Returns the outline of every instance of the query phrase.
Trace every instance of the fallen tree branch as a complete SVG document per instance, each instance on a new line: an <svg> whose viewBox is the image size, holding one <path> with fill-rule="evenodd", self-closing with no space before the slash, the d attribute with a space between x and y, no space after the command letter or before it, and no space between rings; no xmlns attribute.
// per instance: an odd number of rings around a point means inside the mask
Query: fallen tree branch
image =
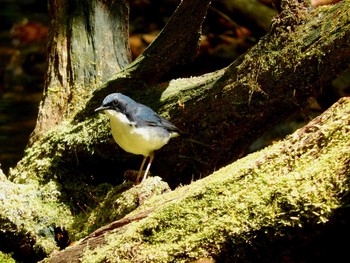
<svg viewBox="0 0 350 263"><path fill-rule="evenodd" d="M325 227L330 224L337 225L335 214L342 214L341 210L349 205L348 193L350 188L348 179L350 159L349 145L350 117L350 98L344 98L304 127L285 139L257 153L252 154L216 172L209 177L148 201L130 215L98 231L98 235L92 234L78 244L52 256L45 262L77 262L89 258L90 262L110 261L114 262L126 260L132 262L182 262L204 258L213 258L219 261L226 258L250 261L265 256L265 262L274 259L278 261L286 258L292 258L294 249L292 237L301 235L310 228ZM288 250L284 250L284 254L268 253L259 247L261 242L266 243L279 239L288 233L286 238ZM317 235L310 236L311 242L319 242ZM249 253L252 248L256 253ZM253 240L259 239L258 244Z"/></svg>

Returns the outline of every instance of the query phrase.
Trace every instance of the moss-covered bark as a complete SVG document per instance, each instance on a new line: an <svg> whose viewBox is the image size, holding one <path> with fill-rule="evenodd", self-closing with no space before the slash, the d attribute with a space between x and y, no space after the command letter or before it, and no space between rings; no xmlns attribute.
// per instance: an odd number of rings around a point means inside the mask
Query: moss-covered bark
<svg viewBox="0 0 350 263"><path fill-rule="evenodd" d="M106 94L116 90L123 92L170 117L177 126L186 132L191 134L191 138L200 143L196 143L190 140L175 140L161 150L155 160L153 171L160 175L173 186L209 174L216 169L236 159L245 153L245 149L267 129L278 122L305 108L338 73L348 69L350 61L348 44L350 37L349 2L345 1L336 5L325 8L312 10L304 8L283 12L273 21L271 32L256 45L225 69L199 77L174 80L150 87L141 92L127 87L141 86L139 81L128 77L128 69L113 78L101 89L94 92L96 100L92 100L87 106L80 117L88 115ZM177 168L170 171L165 168L169 166Z"/></svg>
<svg viewBox="0 0 350 263"><path fill-rule="evenodd" d="M10 254L7 254L0 252L0 261L4 263L16 263L16 261L12 258Z"/></svg>
<svg viewBox="0 0 350 263"><path fill-rule="evenodd" d="M85 102L90 96L93 90L131 62L128 27L129 13L128 1L101 1L97 0L87 1L75 1L58 0L49 2L49 13L48 66L45 87L44 97L40 107L37 124L30 141L35 141L42 134L83 108Z"/></svg>
<svg viewBox="0 0 350 263"><path fill-rule="evenodd" d="M345 215L349 204L350 146L349 138L350 124L350 98L344 98L323 114L312 121L308 125L281 141L219 170L208 177L176 190L148 200L126 218L127 224L113 224L117 226L99 235L92 235L76 245L51 257L46 262L188 262L202 258L212 258L221 262L303 262L323 260L327 257L336 260L346 255L346 251L334 256L334 245L326 240L339 238L338 246L347 234L350 224ZM335 228L335 232L321 233L328 228ZM304 238L304 244L297 244L298 238ZM308 248L319 245L323 250ZM337 224L342 224L342 229L336 228ZM310 229L316 232L310 235Z"/></svg>
<svg viewBox="0 0 350 263"><path fill-rule="evenodd" d="M14 254L14 258L19 261L30 262L36 262L52 252L58 249L57 236L63 233L60 226L69 225L73 219L68 206L58 201L60 193L53 182L40 186L35 182L23 185L19 184L15 184L6 180L0 180L0 187L1 191L0 198L0 208L1 212L0 223L1 226L0 237L1 242L0 247L2 251Z"/></svg>
<svg viewBox="0 0 350 263"><path fill-rule="evenodd" d="M350 59L349 47L350 31L349 0L336 5L312 11L304 9L283 12L274 22L271 33L262 39L257 45L227 68L219 71L195 78L180 79L151 85L143 75L150 71L144 70L145 62L150 70L155 55L143 57L140 64L133 64L115 75L87 97L82 97L82 109L62 122L54 129L45 133L26 150L26 155L9 174L10 181L5 180L4 184L23 190L42 193L34 197L43 208L51 206L49 222L68 230L78 220L87 227L82 230L86 234L103 221L91 226L89 221L109 194L116 191L112 186L123 182L122 175L127 168L137 167L140 160L117 149L110 135L107 119L103 116L94 116L93 111L107 93L121 91L146 104L168 117L185 131L191 133L191 138L176 139L157 155L152 170L174 186L210 174L216 169L237 159L248 145L271 125L303 108L313 96L320 92L322 83L326 83L348 67ZM187 188L181 188L170 194L169 198L176 197L159 216L160 224L147 220L131 224L142 228L128 228L135 238L150 239L136 247L135 253L120 245L128 255L119 253L123 257L147 258L165 237L172 236L172 232L162 232L157 236L158 230L168 225L180 226L184 221L180 218L191 219L201 227L206 214L194 200L203 199L202 204L221 202L226 199L233 206L234 220L227 215L223 217L223 225L241 227L244 222L250 223L249 215L258 214L257 221L251 221L260 234L275 226L275 222L282 222L281 217L266 226L264 216L274 215L272 206L267 208L272 214L264 214L265 205L264 200L256 201L262 206L256 206L255 197L265 194L260 188L270 193L277 192L276 196L287 194L287 190L294 192L282 182L278 182L282 189L275 189L268 176L265 181L254 171L246 176L224 178L224 172L197 183L193 187L198 189L198 194L192 192L187 200L180 197ZM191 243L173 239L173 245L163 247L174 252L164 253L164 257L191 258L208 255L216 255L232 249L232 243L247 244L244 237L255 233L249 232L228 232L215 222L203 236L189 235ZM36 207L27 205L25 193L19 193L24 197L20 202L14 228L23 227L25 244L38 245L38 251L48 253L54 249L52 237L44 236L45 242L40 243L40 226L47 215L45 209L36 211ZM261 160L270 164L269 173L275 174L282 169L303 169L302 162L291 162L288 166L275 164L257 154L249 157L252 163ZM277 210L284 206L286 218L296 218L302 210L295 208L294 199L285 201L286 206L276 203L271 197L271 202ZM320 199L311 199L312 214L325 213L315 218L329 218ZM119 230L116 236L111 236L110 247L105 247L106 251L113 251L112 245L122 241L139 242L131 236L119 236ZM218 231L223 235L218 239L210 239L200 251L196 250L197 245L205 239L210 231ZM246 208L238 206L241 196L253 199ZM186 206L193 204L198 208L198 214L187 213ZM241 168L246 161L241 161L229 168L231 173ZM7 222L12 214L5 211L0 217ZM35 219L24 216L23 209L27 210ZM239 195L239 189L246 189L245 181L251 186ZM11 205L16 208L18 202L10 198ZM3 232L13 237L10 227ZM89 251L103 259L101 252ZM230 194L238 193L235 200L230 199ZM142 208L154 207L155 203L149 203ZM166 60L165 65L171 67L175 65ZM294 142L296 146L304 139L300 138ZM220 187L219 180L224 180L224 187ZM158 220L158 211L151 214ZM199 4L195 1L181 1L187 3ZM140 249L147 245L144 255ZM321 205L321 210L314 208L317 204ZM215 215L216 208L209 211ZM333 167L335 172L339 172L338 167ZM190 232L184 228L182 234ZM293 223L286 219L286 225ZM156 45L150 50L157 51ZM212 184L218 188L208 188ZM190 42L196 45L198 40ZM110 203L114 203L112 194Z"/></svg>
<svg viewBox="0 0 350 263"><path fill-rule="evenodd" d="M116 189L108 182L121 183L124 179L115 175L125 172L126 166L116 165L115 159L123 161L124 157L118 157L116 149L111 148L109 132L105 118L95 118L92 112L88 112L89 117L78 123L72 120L85 106L95 88L129 63L128 36L128 8L127 1L50 1L50 9L49 64L44 99L41 105L37 126L24 158L10 173L9 177L13 182L9 181L3 175L0 194L2 211L0 215L1 223L0 250L14 253L14 258L31 262L44 257L55 250L68 244L67 228L71 232L70 237L80 236L111 220L121 217L136 207L153 191L157 194L157 186L146 188L134 193L135 197L129 204L122 204L119 213L114 213L101 221L101 216L95 223L93 210L102 205L113 205L114 197L131 185L126 182ZM191 59L198 45L202 23L208 6L192 1L183 1L169 23L156 42L162 45L173 43L180 43L183 48L171 53L181 59L165 59L150 48L145 53L148 57L159 60L158 66L165 69ZM201 17L196 17L195 22L190 24L179 42L175 34L170 32L179 22L183 23L194 18L193 11L200 8ZM147 64L135 63L133 69L137 69L140 64L145 71ZM148 64L148 71L156 68L154 64ZM78 229L70 226L80 226L81 231L77 233ZM99 167L98 163L105 163L104 167ZM166 46L161 52L166 53ZM91 124L97 121L96 126ZM109 203L108 194L111 198Z"/></svg>

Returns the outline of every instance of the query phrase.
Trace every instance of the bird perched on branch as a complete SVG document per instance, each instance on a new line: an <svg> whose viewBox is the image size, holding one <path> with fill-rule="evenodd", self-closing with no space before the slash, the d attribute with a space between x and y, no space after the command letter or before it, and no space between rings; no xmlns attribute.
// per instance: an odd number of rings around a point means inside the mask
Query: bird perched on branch
<svg viewBox="0 0 350 263"><path fill-rule="evenodd" d="M170 122L155 112L149 107L139 103L120 93L112 93L103 100L102 105L95 110L95 112L104 111L110 120L111 130L114 139L121 148L130 153L144 156L140 169L137 176L136 182L138 185L147 157L150 157L146 170L143 177L142 181L146 179L148 173L154 158L154 152L168 143L170 139L180 135L180 130Z"/></svg>

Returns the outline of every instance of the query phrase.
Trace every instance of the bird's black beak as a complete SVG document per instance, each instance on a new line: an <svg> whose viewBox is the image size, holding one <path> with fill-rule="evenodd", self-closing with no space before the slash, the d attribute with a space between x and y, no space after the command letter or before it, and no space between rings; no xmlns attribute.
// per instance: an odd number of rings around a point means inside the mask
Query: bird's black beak
<svg viewBox="0 0 350 263"><path fill-rule="evenodd" d="M105 106L101 106L97 108L93 111L96 112L102 111L108 109L110 108Z"/></svg>

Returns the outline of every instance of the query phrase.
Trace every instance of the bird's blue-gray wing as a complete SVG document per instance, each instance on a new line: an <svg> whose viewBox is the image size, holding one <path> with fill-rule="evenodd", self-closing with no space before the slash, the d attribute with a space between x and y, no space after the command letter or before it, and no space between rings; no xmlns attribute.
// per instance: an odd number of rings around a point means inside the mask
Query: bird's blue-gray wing
<svg viewBox="0 0 350 263"><path fill-rule="evenodd" d="M128 114L133 122L138 123L138 126L152 126L165 128L167 130L172 132L176 132L180 133L180 130L174 125L171 122L159 115L150 108L148 106L142 105L140 106L142 107L137 107L132 114Z"/></svg>

